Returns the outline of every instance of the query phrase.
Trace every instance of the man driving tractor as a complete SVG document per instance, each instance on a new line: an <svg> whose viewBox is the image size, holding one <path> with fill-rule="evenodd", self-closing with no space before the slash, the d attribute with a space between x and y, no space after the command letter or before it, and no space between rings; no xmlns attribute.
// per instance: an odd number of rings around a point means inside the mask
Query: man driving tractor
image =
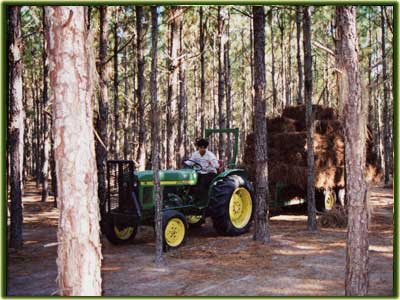
<svg viewBox="0 0 400 300"><path fill-rule="evenodd" d="M191 155L190 159L184 163L189 166L197 165L201 166L198 172L198 181L196 186L193 186L191 191L193 195L198 195L202 196L207 192L211 182L217 173L217 169L219 166L219 164L215 154L208 150L207 149L209 143L206 139L202 138L196 141L197 150Z"/></svg>

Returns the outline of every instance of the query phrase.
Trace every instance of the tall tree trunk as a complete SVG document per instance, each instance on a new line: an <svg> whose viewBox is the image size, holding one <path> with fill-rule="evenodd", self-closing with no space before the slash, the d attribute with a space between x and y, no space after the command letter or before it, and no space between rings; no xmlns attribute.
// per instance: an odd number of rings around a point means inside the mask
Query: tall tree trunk
<svg viewBox="0 0 400 300"><path fill-rule="evenodd" d="M274 40L273 19L273 12L271 8L268 13L268 21L270 28L271 48L271 61L272 65L271 67L272 91L273 105L272 109L273 115L275 115L277 107L277 100L278 102L277 95L277 91L275 79L275 59Z"/></svg>
<svg viewBox="0 0 400 300"><path fill-rule="evenodd" d="M203 135L205 130L205 76L205 46L204 35L205 23L203 23L203 8L204 7L200 6L200 42L199 40L200 46L200 71L201 75L200 84L200 96L201 100L200 101L201 105L200 106L200 110L201 126L200 135Z"/></svg>
<svg viewBox="0 0 400 300"><path fill-rule="evenodd" d="M242 55L241 74L241 82L242 104L242 120L241 127L240 146L241 160L243 161L245 145L245 141L247 136L248 128L248 111L246 103L246 77L245 68L246 64L245 57L246 56ZM244 29L242 29L241 32L242 47L242 51L245 51L244 36ZM251 105L253 105L253 102L251 102Z"/></svg>
<svg viewBox="0 0 400 300"><path fill-rule="evenodd" d="M281 11L279 17L278 15L278 20L280 35L280 41L281 61L281 74L282 96L281 95L282 103L282 110L285 105L288 105L286 80L286 73L285 68L286 64L285 59L285 54L284 35L284 31L285 29L283 12Z"/></svg>
<svg viewBox="0 0 400 300"><path fill-rule="evenodd" d="M99 67L99 76L100 96L98 99L98 109L99 111L96 120L96 130L99 136L100 141L96 139L95 147L96 153L97 174L98 178L98 193L101 212L103 215L106 201L106 170L108 139L108 91L107 87L108 75L106 64L107 48L107 44L109 11L107 6L100 6L100 18L99 57L100 62Z"/></svg>
<svg viewBox="0 0 400 300"><path fill-rule="evenodd" d="M288 43L287 52L287 60L288 64L287 69L286 75L287 73L286 82L287 82L286 97L287 102L286 105L288 106L292 104L292 59L291 55L292 41L292 16L290 16L289 19Z"/></svg>
<svg viewBox="0 0 400 300"><path fill-rule="evenodd" d="M167 133L168 137L167 150L167 168L176 169L177 165L175 148L177 139L178 124L177 120L178 114L178 77L179 73L178 62L178 56L179 36L178 31L181 20L181 8L171 7L168 14L170 21L169 25L170 27L170 41L169 50L168 71L169 69L168 78L168 85L167 108L168 109L167 116Z"/></svg>
<svg viewBox="0 0 400 300"><path fill-rule="evenodd" d="M57 188L57 184L56 165L54 155L54 140L53 135L50 135L51 152L50 159L50 165L52 192L54 199L54 207L57 207L57 199L58 195ZM52 124L52 120L51 123L51 128L53 128Z"/></svg>
<svg viewBox="0 0 400 300"><path fill-rule="evenodd" d="M156 251L155 260L156 264L163 264L163 259L162 255L163 249L163 241L162 218L162 198L160 185L159 168L159 120L160 116L159 112L157 94L157 53L158 31L158 24L157 20L158 16L157 10L157 6L151 6L151 13L152 35L152 44L151 53L152 57L151 66L151 78L150 82L151 104L151 119L152 127L151 125L152 137L152 163L154 175L154 184L155 206L155 220L156 242Z"/></svg>
<svg viewBox="0 0 400 300"><path fill-rule="evenodd" d="M219 114L218 118L219 128L224 128L226 127L224 110L225 105L225 66L224 62L225 48L226 39L225 24L225 8L218 6L218 60L218 100ZM223 134L219 134L219 146L218 144L219 159L225 160L225 139Z"/></svg>
<svg viewBox="0 0 400 300"><path fill-rule="evenodd" d="M48 117L45 111L42 116L43 128L43 136L44 134L42 153L42 173L41 177L42 183L42 194L41 201L43 202L47 201L48 193L49 169L49 161L50 143L48 123ZM48 82L47 84L48 76L48 72L47 55L45 50L46 48L46 40L47 39L43 38L43 50L42 54L43 64L43 106L46 111L48 103ZM45 12L44 6L43 9L43 32L46 32Z"/></svg>
<svg viewBox="0 0 400 300"><path fill-rule="evenodd" d="M369 105L368 114L368 124L372 130L374 127L374 105L372 95L372 90L371 86L372 80L372 65L373 55L372 32L372 23L371 8L369 8L368 17L368 38L369 44L368 49L369 47L368 62L368 107ZM376 145L374 145L375 149Z"/></svg>
<svg viewBox="0 0 400 300"><path fill-rule="evenodd" d="M22 191L22 177L23 147L24 120L23 101L23 91L22 74L23 70L22 49L23 49L21 29L21 8L17 6L8 7L8 23L9 41L8 45L9 71L9 107L10 111L9 126L9 133L10 169L10 198L11 202L10 215L10 247L18 249L23 246L22 226L23 222Z"/></svg>
<svg viewBox="0 0 400 300"><path fill-rule="evenodd" d="M270 242L270 236L268 220L268 171L267 148L267 136L266 107L264 99L265 81L265 35L264 31L265 25L264 6L253 6L254 34L254 62L255 66L254 71L255 110L254 123L255 130L256 168L256 204L254 240L266 243Z"/></svg>
<svg viewBox="0 0 400 300"><path fill-rule="evenodd" d="M114 84L113 88L114 96L114 120L113 141L114 159L119 159L119 137L118 135L120 126L119 115L119 85L118 62L118 54L119 40L118 36L119 18L119 8L115 7L115 12L114 10L115 15L114 32L114 51L113 55L114 69L114 79L113 84Z"/></svg>
<svg viewBox="0 0 400 300"><path fill-rule="evenodd" d="M310 6L303 6L303 38L304 60L304 73L305 77L304 98L306 105L306 116L305 114L307 133L307 201L308 219L307 226L308 230L313 231L317 230L315 200L314 177L314 145L313 141L314 129L314 120L312 110L312 64L311 41L311 27Z"/></svg>
<svg viewBox="0 0 400 300"><path fill-rule="evenodd" d="M178 125L178 131L176 148L177 160L179 164L184 157L185 153L184 142L186 138L186 130L185 112L186 102L185 63L183 58L184 54L183 37L183 19L179 24L179 51L178 55L179 59L179 64L178 62L179 68L178 72L179 80L179 92L178 115L177 121Z"/></svg>
<svg viewBox="0 0 400 300"><path fill-rule="evenodd" d="M144 67L145 63L143 49L143 33L142 29L143 19L143 6L136 6L136 21L137 41L136 45L137 47L136 51L137 55L137 98L139 110L138 111L138 122L139 128L138 143L138 147L137 160L139 164L139 170L144 170L146 162L146 149L145 144L146 140L145 121L145 103L143 91L144 89Z"/></svg>
<svg viewBox="0 0 400 300"><path fill-rule="evenodd" d="M212 126L213 128L217 128L217 123L218 112L220 108L218 106L218 84L216 84L216 53L217 33L215 32L214 31L213 46L212 71L212 103L214 106L211 110L213 113L212 122Z"/></svg>
<svg viewBox="0 0 400 300"><path fill-rule="evenodd" d="M97 196L97 182L96 165L94 149L94 138L92 122L92 92L90 70L95 67L94 62L89 59L88 48L93 46L87 38L86 16L86 8L82 6L65 7L61 6L46 6L46 21L48 26L47 37L47 50L49 60L51 95L54 111L53 116L55 149L55 155L59 193L58 197L60 212L60 217L58 231L58 256L57 260L59 292L60 296L101 296L101 248L99 230L99 210Z"/></svg>
<svg viewBox="0 0 400 300"><path fill-rule="evenodd" d="M383 133L384 141L384 180L385 184L389 183L390 176L391 162L391 156L392 156L390 144L390 128L389 130L390 123L389 119L391 119L389 111L389 92L387 71L386 54L386 42L385 44L386 36L385 31L386 27L385 23L384 8L385 7L381 6L381 34L382 56L382 61L383 83L383 91L384 95L383 117L385 121L383 127L384 135Z"/></svg>
<svg viewBox="0 0 400 300"><path fill-rule="evenodd" d="M301 6L296 6L296 28L297 48L297 60L298 80L297 103L298 105L303 104L302 94L303 76L302 72L301 51L300 45L301 33L302 13L301 9L302 10Z"/></svg>
<svg viewBox="0 0 400 300"><path fill-rule="evenodd" d="M340 99L343 103L344 133L345 143L346 193L348 209L348 221L346 263L345 296L367 296L368 288L368 220L367 197L367 187L363 174L365 163L365 119L361 91L361 82L358 57L358 39L356 29L356 7L341 6L336 8L337 37L336 41L336 57L337 67L340 72Z"/></svg>
<svg viewBox="0 0 400 300"><path fill-rule="evenodd" d="M226 84L226 128L231 128L232 120L232 113L233 109L232 100L231 89L232 91L231 74L230 51L230 33L229 35L230 27L230 14L228 10L227 26L226 29L227 33L226 35L227 39L225 53L226 78L225 82ZM232 148L230 135L228 133L227 137L226 156L229 165L231 159L232 153Z"/></svg>
<svg viewBox="0 0 400 300"><path fill-rule="evenodd" d="M128 69L127 46L125 47L123 55L124 77L124 132L124 142L123 146L124 158L126 161L130 155L131 150L130 149L130 138L129 140L130 132L130 125L129 127L130 121L130 116L131 116L129 104L128 105L129 99L129 92ZM125 32L126 30L127 32L128 28L127 20L125 20L126 24L125 25Z"/></svg>
<svg viewBox="0 0 400 300"><path fill-rule="evenodd" d="M254 89L254 56L253 51L254 47L253 32L254 25L253 24L253 18L250 18L249 26L250 32L250 64L251 90L251 112L253 116L255 112L255 108ZM254 124L252 121L252 125L251 127L253 132L254 130Z"/></svg>

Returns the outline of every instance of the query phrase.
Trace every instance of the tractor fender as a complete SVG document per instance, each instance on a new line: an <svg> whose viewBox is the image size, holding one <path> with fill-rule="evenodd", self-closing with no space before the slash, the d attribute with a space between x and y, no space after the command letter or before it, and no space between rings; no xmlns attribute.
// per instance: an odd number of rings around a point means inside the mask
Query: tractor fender
<svg viewBox="0 0 400 300"><path fill-rule="evenodd" d="M246 179L248 179L248 175L246 171L243 169L228 169L230 170L226 170L218 174L213 179L210 185L208 193L209 197L210 197L213 191L213 186L214 188L215 183L224 178L231 175L237 175Z"/></svg>

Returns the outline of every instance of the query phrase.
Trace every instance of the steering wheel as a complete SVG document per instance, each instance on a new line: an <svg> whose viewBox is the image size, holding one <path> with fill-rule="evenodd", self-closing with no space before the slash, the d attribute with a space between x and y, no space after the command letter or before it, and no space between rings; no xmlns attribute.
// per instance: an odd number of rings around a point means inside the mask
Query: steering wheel
<svg viewBox="0 0 400 300"><path fill-rule="evenodd" d="M203 169L201 165L195 161L193 160L188 159L184 159L182 163L184 168L187 167L185 168L190 168L196 171L201 171ZM186 162L191 162L194 164L190 165L186 164Z"/></svg>

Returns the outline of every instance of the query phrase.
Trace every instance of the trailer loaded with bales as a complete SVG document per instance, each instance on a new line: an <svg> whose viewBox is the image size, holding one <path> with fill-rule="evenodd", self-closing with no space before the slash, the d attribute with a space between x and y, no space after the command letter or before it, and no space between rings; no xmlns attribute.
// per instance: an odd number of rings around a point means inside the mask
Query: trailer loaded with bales
<svg viewBox="0 0 400 300"><path fill-rule="evenodd" d="M305 105L285 107L281 116L267 119L268 168L268 176L270 195L270 208L273 213L277 213L283 207L305 203L307 182L307 156L305 110ZM315 178L314 178L316 205L318 211L330 210L336 205L344 205L344 187L345 183L344 160L344 139L342 131L342 126L335 109L318 105L313 105L315 132L313 137L314 147ZM373 151L372 140L369 132L367 136L367 157L366 172L367 180L378 180L382 173L376 166L376 156ZM254 137L252 133L247 136L243 161L250 175L250 181L255 181L255 158Z"/></svg>

